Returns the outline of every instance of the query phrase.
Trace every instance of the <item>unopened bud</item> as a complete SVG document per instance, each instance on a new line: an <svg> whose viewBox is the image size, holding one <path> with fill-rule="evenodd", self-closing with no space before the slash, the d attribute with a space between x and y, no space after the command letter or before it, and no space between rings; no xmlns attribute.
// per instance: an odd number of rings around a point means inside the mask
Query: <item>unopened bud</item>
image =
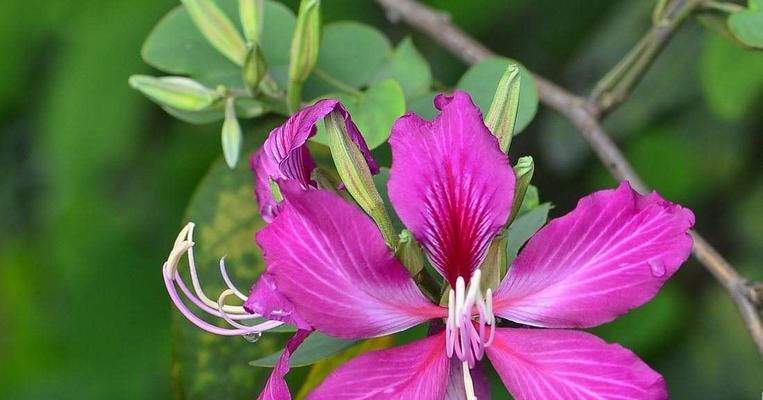
<svg viewBox="0 0 763 400"><path fill-rule="evenodd" d="M243 39L234 25L223 11L211 0L181 0L196 26L211 45L227 58L239 66L242 65L245 57L246 47Z"/></svg>
<svg viewBox="0 0 763 400"><path fill-rule="evenodd" d="M400 260L409 272L412 277L416 276L424 269L424 256L421 247L410 231L404 230L400 233L395 253L396 257Z"/></svg>
<svg viewBox="0 0 763 400"><path fill-rule="evenodd" d="M232 169L236 166L240 151L242 142L242 134L240 126L236 117L234 100L232 97L227 99L225 110L225 118L222 127L221 139L224 157L228 166Z"/></svg>
<svg viewBox="0 0 763 400"><path fill-rule="evenodd" d="M506 231L502 231L499 235L495 237L491 243L484 260L480 267L481 275L480 287L485 290L490 289L494 291L505 275L508 268L508 255L507 251L508 241Z"/></svg>
<svg viewBox="0 0 763 400"><path fill-rule="evenodd" d="M142 75L132 75L128 81L129 85L159 104L181 110L188 111L199 111L208 107L221 98L220 94L215 90L208 88L197 82L191 79L183 77L163 77L159 78Z"/></svg>
<svg viewBox="0 0 763 400"><path fill-rule="evenodd" d="M263 0L239 0L239 14L244 33L244 37L249 44L258 43L263 26Z"/></svg>
<svg viewBox="0 0 763 400"><path fill-rule="evenodd" d="M302 85L312 71L317 61L320 43L320 0L302 0L299 8L296 25L291 44L290 53L290 61L288 73L287 101L291 111L296 111L299 107L301 99Z"/></svg>
<svg viewBox="0 0 763 400"><path fill-rule="evenodd" d="M513 169L516 177L516 181L511 215L509 221L510 224L516 216L521 206L533 175L534 171L534 162L532 156L525 156L519 158Z"/></svg>
<svg viewBox="0 0 763 400"><path fill-rule="evenodd" d="M495 94L489 110L485 118L485 124L498 139L502 151L508 152L514 131L518 113L520 86L520 82L519 67L515 64L509 64L506 70L500 80Z"/></svg>
<svg viewBox="0 0 763 400"><path fill-rule="evenodd" d="M343 116L337 111L333 111L325 117L324 121L329 140L329 147L339 175L347 189L361 208L377 223L388 245L393 248L397 241L396 236L382 199L374 184L373 178L367 163L357 144L350 137Z"/></svg>
<svg viewBox="0 0 763 400"><path fill-rule="evenodd" d="M246 56L242 70L243 79L249 90L253 95L257 92L259 84L267 72L267 66L263 55L258 44L253 42L251 44Z"/></svg>

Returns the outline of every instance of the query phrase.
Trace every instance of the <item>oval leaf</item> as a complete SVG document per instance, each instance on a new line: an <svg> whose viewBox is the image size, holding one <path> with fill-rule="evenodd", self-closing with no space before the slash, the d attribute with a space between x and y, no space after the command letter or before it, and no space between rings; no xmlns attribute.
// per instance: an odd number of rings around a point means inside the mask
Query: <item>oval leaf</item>
<svg viewBox="0 0 763 400"><path fill-rule="evenodd" d="M729 28L736 38L748 46L754 47L759 49L763 49L763 10L758 11L744 10L732 14L727 21Z"/></svg>
<svg viewBox="0 0 763 400"><path fill-rule="evenodd" d="M190 202L185 221L194 221L197 225L195 237L195 257L201 285L208 294L214 297L225 288L219 270L218 264L220 257L225 256L229 274L234 283L245 292L256 279L264 266L261 253L253 239L254 232L265 224L258 214L252 191L252 176L246 163L240 163L231 171L221 159L213 165L208 174L201 182ZM235 398L248 398L259 391L270 374L269 370L252 370L247 361L273 353L282 348L289 336L266 333L255 343L250 343L239 337L221 337L204 332L183 318L178 312L173 312L173 374L176 384L184 399ZM256 137L259 141L271 126L261 127ZM182 263L181 270L188 283L187 267ZM210 318L210 322L225 323Z"/></svg>

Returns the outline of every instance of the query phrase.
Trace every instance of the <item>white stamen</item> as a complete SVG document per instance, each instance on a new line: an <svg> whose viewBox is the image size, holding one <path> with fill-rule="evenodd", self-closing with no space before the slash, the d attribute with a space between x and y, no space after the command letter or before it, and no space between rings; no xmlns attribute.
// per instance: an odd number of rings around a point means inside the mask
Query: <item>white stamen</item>
<svg viewBox="0 0 763 400"><path fill-rule="evenodd" d="M251 320L263 317L258 314L250 314L241 306L225 305L225 299L232 294L242 300L246 300L245 296L235 287L229 277L225 268L224 260L220 260L220 272L228 288L214 301L208 298L201 288L195 265L195 260L193 254L193 235L194 223L189 223L181 230L167 259L163 266L163 273L166 287L173 302L187 319L204 330L221 335L242 335L259 334L264 331L280 326L284 323L280 321L267 320L254 325L243 325L235 320ZM183 294L198 307L213 316L222 318L236 329L218 327L210 324L196 316L184 303L180 295L177 291L178 286ZM192 284L196 296L185 286L178 270L178 265L182 256L187 254Z"/></svg>
<svg viewBox="0 0 763 400"><path fill-rule="evenodd" d="M495 318L492 312L492 292L489 288L484 298L480 286L481 272L478 268L470 279L468 290L462 277L457 278L454 290L450 290L448 300L448 318L446 322L446 353L450 358L454 355L471 368L484 356L485 348L491 346L495 330Z"/></svg>

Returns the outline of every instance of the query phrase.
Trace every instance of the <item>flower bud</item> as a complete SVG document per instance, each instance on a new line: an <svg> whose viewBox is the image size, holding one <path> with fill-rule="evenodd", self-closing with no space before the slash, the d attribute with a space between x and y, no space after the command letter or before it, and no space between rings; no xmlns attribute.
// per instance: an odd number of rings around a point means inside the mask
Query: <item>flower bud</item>
<svg viewBox="0 0 763 400"><path fill-rule="evenodd" d="M246 41L251 44L258 43L263 26L263 5L264 7L263 0L239 0L239 14L241 23Z"/></svg>
<svg viewBox="0 0 763 400"><path fill-rule="evenodd" d="M291 111L296 111L299 107L301 99L302 84L308 77L317 63L320 41L320 0L301 0L296 25L291 44L288 76L287 101Z"/></svg>
<svg viewBox="0 0 763 400"><path fill-rule="evenodd" d="M357 144L351 139L343 116L340 111L333 111L325 117L324 121L329 140L329 147L339 175L347 189L359 205L378 225L388 245L393 248L397 242L390 220L381 197L375 186L368 164Z"/></svg>
<svg viewBox="0 0 763 400"><path fill-rule="evenodd" d="M242 65L245 57L246 47L243 39L234 25L223 11L211 0L181 0L196 26L211 45L227 58L239 66Z"/></svg>
<svg viewBox="0 0 763 400"><path fill-rule="evenodd" d="M534 172L534 159L530 156L519 157L516 165L514 167L514 172L516 176L516 181L511 215L509 221L510 224L516 216L521 206L528 188Z"/></svg>
<svg viewBox="0 0 763 400"><path fill-rule="evenodd" d="M206 87L191 79L183 77L162 77L158 78L144 75L132 75L128 81L129 85L135 89L141 92L152 100L161 105L166 106L185 111L199 111L208 107L221 98L217 91Z"/></svg>
<svg viewBox="0 0 763 400"><path fill-rule="evenodd" d="M509 64L506 70L500 80L495 94L489 110L485 118L485 124L498 139L501 150L507 153L511 142L518 113L520 85L519 67L515 64Z"/></svg>
<svg viewBox="0 0 763 400"><path fill-rule="evenodd" d="M400 260L409 272L412 277L416 276L424 269L424 258L422 250L418 242L408 230L404 230L400 233L395 253L396 257Z"/></svg>
<svg viewBox="0 0 763 400"><path fill-rule="evenodd" d="M249 90L253 95L257 92L259 84L267 72L267 66L263 55L258 44L256 42L252 42L247 53L242 69L243 79Z"/></svg>
<svg viewBox="0 0 763 400"><path fill-rule="evenodd" d="M222 128L221 138L224 157L228 166L232 169L235 167L239 156L242 142L242 134L241 129L236 117L234 99L231 97L227 99L225 110L225 116Z"/></svg>
<svg viewBox="0 0 763 400"><path fill-rule="evenodd" d="M480 283L480 287L486 290L490 289L494 291L505 275L508 268L508 254L507 250L508 242L508 237L505 230L495 237L491 243L484 260L480 268L482 274Z"/></svg>

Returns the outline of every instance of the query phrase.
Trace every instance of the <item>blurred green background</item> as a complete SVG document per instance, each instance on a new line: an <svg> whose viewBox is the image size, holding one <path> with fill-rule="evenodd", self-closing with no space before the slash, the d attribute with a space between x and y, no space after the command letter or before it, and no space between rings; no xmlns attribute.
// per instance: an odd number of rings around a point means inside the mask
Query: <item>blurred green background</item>
<svg viewBox="0 0 763 400"><path fill-rule="evenodd" d="M160 278L160 266L169 250L193 189L219 154L219 124L196 126L175 120L126 85L129 74L154 72L140 58L140 45L158 19L178 3L172 0L82 0L61 2L11 0L0 3L0 297L0 399L101 399L170 398L170 306ZM643 177L666 197L694 209L698 228L749 278L763 279L763 52L744 51L691 21L681 28L632 97L606 123ZM610 325L598 329L597 333L630 347L666 376L674 399L758 399L763 388L763 366L730 301L701 266L690 260L653 303ZM427 2L450 13L454 21L494 49L582 95L619 59L648 27L651 3L638 0L597 0L566 2L547 0L484 0L479 3L442 0ZM593 190L615 184L566 122L543 107L529 128L513 142L511 158L531 153L536 158L536 182L543 200L555 203L552 217L570 210L577 198ZM382 10L372 1L326 0L323 5L325 21L352 19L372 24L387 32L395 43L412 31L407 27L389 25ZM435 79L445 86L453 85L466 67L422 36L413 33L414 42L432 64ZM297 1L284 2L294 9Z"/></svg>

